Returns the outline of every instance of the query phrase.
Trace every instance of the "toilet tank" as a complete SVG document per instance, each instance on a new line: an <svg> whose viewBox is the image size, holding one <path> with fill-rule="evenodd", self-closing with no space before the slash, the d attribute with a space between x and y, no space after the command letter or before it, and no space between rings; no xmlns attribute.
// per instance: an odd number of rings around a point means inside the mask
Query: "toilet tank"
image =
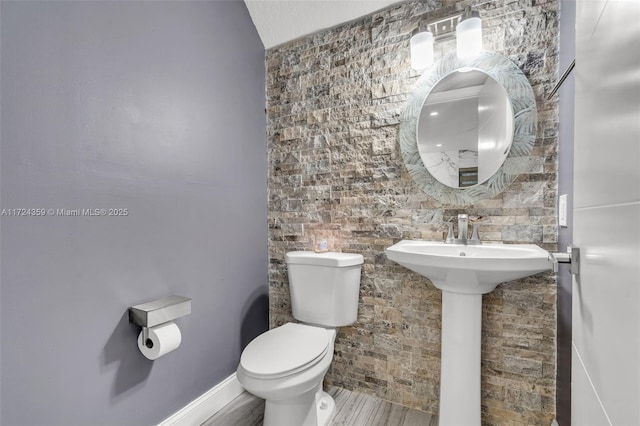
<svg viewBox="0 0 640 426"><path fill-rule="evenodd" d="M292 310L294 318L305 323L330 327L346 326L354 323L357 317L361 268L363 261L363 256L359 254L330 252L326 253L318 253L310 251L288 252L285 256L288 272Z"/></svg>

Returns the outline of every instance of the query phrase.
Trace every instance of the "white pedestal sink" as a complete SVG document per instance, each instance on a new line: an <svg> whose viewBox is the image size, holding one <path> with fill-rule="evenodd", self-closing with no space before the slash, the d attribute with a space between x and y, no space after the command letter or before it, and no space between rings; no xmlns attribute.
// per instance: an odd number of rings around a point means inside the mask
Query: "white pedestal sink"
<svg viewBox="0 0 640 426"><path fill-rule="evenodd" d="M474 245L446 244L442 242L404 240L384 250L388 258L430 279L433 284L442 291L441 376L439 426L481 425L480 386L482 295L491 292L498 284L552 269L552 262L549 252L533 244L495 245Z"/></svg>

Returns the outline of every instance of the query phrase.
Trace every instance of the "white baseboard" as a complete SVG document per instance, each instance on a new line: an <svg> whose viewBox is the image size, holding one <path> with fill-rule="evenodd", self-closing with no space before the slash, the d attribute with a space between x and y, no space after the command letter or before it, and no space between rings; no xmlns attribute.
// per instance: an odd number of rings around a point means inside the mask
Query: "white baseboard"
<svg viewBox="0 0 640 426"><path fill-rule="evenodd" d="M158 426L199 426L209 418L238 396L244 391L236 377L236 373L233 374L174 414L159 424Z"/></svg>

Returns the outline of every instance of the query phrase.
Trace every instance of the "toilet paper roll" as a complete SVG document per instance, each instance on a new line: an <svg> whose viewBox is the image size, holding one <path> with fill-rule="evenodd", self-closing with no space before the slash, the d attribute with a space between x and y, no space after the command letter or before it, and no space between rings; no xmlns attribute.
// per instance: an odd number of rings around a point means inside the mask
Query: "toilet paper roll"
<svg viewBox="0 0 640 426"><path fill-rule="evenodd" d="M144 356L150 360L154 360L178 348L181 342L181 331L175 323L171 321L148 329L148 337L146 341L143 341L143 332L141 331L138 337L138 345L139 349Z"/></svg>

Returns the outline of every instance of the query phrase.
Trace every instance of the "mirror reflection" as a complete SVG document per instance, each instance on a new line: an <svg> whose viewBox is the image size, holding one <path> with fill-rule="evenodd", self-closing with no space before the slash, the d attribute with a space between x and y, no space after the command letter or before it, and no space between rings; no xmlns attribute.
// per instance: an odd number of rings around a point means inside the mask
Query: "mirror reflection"
<svg viewBox="0 0 640 426"><path fill-rule="evenodd" d="M423 104L417 124L417 142L419 154L427 170L439 181L448 187L457 188L471 187L485 182L497 172L507 157L512 143L514 121L512 107L507 93L500 83L481 70L472 68L460 68L446 75L435 84Z"/></svg>

